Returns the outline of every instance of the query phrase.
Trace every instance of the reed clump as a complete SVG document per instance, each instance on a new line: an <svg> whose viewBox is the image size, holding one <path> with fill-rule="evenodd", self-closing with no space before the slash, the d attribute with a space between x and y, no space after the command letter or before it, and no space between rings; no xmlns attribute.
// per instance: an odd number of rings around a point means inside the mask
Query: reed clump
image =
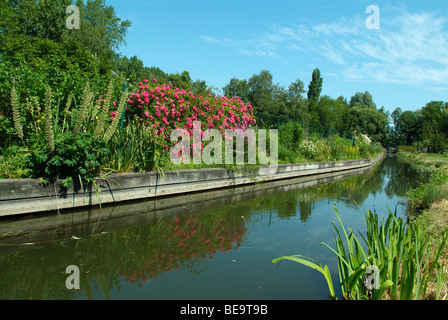
<svg viewBox="0 0 448 320"><path fill-rule="evenodd" d="M335 206L336 215L339 223L339 227L334 223L335 232L334 236L335 242L334 248L324 243L336 256L338 263L339 281L342 298L348 300L380 300L384 299L401 300L415 300L426 299L429 286L435 284L435 292L431 296L436 299L442 298L442 290L447 277L441 257L448 239L448 234L446 230L437 238L429 237L428 228L422 226L418 221L406 221L402 218L397 217L397 213L390 210L386 219L380 219L376 212L369 211L366 215L367 233L363 234L359 232L361 238L357 238L352 230L345 227ZM274 263L284 260L291 260L320 271L324 275L330 290L330 298L337 299L328 267L315 262L309 258L301 256L284 256L273 260Z"/></svg>

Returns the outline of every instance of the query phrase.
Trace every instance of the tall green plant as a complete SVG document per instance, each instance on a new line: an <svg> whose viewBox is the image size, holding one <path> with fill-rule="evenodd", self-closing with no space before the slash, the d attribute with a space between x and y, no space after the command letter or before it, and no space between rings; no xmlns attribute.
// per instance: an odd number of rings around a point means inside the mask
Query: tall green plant
<svg viewBox="0 0 448 320"><path fill-rule="evenodd" d="M442 252L445 247L448 236L446 231L437 243L431 243L428 236L418 223L414 221L408 224L401 218L397 218L397 213L390 210L387 219L379 221L378 215L370 211L366 215L367 232L365 236L361 234L364 244L358 240L351 229L346 229L341 220L336 206L334 207L341 231L333 223L335 230L335 249L324 243L337 257L340 283L343 299L367 299L378 300L383 298L383 294L388 290L390 299L398 299L405 300L425 298L430 279L435 276L437 283L437 291L436 298L440 297L442 281L444 281L443 266L439 263ZM274 263L284 260L291 260L313 268L323 273L330 288L332 287L332 279L328 272L322 272L328 268L299 256L285 256L273 260ZM369 281L373 276L366 272L370 265L375 267L374 277L377 282L372 285ZM330 296L335 299L334 290L330 290Z"/></svg>
<svg viewBox="0 0 448 320"><path fill-rule="evenodd" d="M45 136L48 149L50 153L53 153L55 148L54 141L53 121L52 118L52 106L51 108L52 100L52 95L51 90L48 86L46 92L46 98L44 111L45 117Z"/></svg>
<svg viewBox="0 0 448 320"><path fill-rule="evenodd" d="M112 82L108 88L108 93L102 106L101 117L95 116L99 106L93 103L94 94L90 89L90 84L87 80L81 99L76 99L72 93L67 98L66 104L60 122L59 115L59 100L54 107L52 90L48 86L46 90L43 117L37 112L37 120L35 111L40 110L38 99L34 97L26 101L33 120L32 130L25 136L19 127L20 121L17 124L17 132L22 134L24 141L29 152L26 159L27 166L31 171L31 178L42 178L44 182L58 178L63 180L65 186L69 186L73 178L92 182L106 162L110 150L106 143L114 134L117 127L118 118L111 122L108 119L113 90ZM11 101L17 117L20 120L20 112L17 94L13 89ZM127 92L122 93L117 112L122 112L126 102ZM41 120L44 120L42 128L40 126Z"/></svg>
<svg viewBox="0 0 448 320"><path fill-rule="evenodd" d="M20 109L17 92L16 91L15 86L13 86L11 92L11 104L13 112L13 118L14 126L17 136L21 139L25 138L24 137L23 130L21 122L21 114Z"/></svg>

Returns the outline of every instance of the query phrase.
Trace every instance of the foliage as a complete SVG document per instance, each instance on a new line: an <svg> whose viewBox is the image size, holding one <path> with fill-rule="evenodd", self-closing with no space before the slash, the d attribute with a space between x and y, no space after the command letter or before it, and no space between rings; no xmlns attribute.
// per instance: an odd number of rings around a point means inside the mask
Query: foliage
<svg viewBox="0 0 448 320"><path fill-rule="evenodd" d="M262 70L259 74L255 74L248 80L241 80L233 77L224 88L224 94L228 96L239 97L253 106L256 114L261 113L287 118L293 121L299 121L305 126L311 125L335 128L340 131L356 131L366 133L373 141L382 143L387 141L389 130L389 122L388 115L383 108L377 109L370 92L356 93L350 100L350 105L342 95L336 99L326 96L321 96L322 86L323 81L319 69L315 69L308 89L308 99L302 95L306 92L302 80L296 80L286 89L278 84L274 83L273 76L268 70Z"/></svg>
<svg viewBox="0 0 448 320"><path fill-rule="evenodd" d="M21 100L34 96L44 102L47 87L52 88L53 100L63 100L72 92L76 97L81 95L87 78L89 79L93 90L99 92L113 79L109 76L100 74L98 70L99 64L92 56L90 52L76 42L70 41L59 43L46 39L33 38L29 39L16 35L7 46L0 49L0 55L3 51L7 58L0 61L0 95L10 98L13 84ZM0 113L10 118L12 113L8 98L0 101Z"/></svg>
<svg viewBox="0 0 448 320"><path fill-rule="evenodd" d="M335 249L324 243L337 257L341 292L343 299L350 300L384 300L386 293L390 299L408 300L425 298L430 276L436 274L439 282L443 280L443 266L438 262L448 239L447 231L436 243L436 250L432 252L429 238L416 221L407 223L390 210L387 219L379 221L378 215L370 211L366 215L367 232L365 236L360 233L364 244L356 237L351 229L346 229L335 206L335 210L340 229L334 224L335 231L334 235L335 243ZM300 256L284 256L273 260L273 264L285 260L291 260L320 271L325 276L330 292L330 298L336 299L331 275L327 266L324 267L308 258ZM439 290L436 297L441 298ZM370 275L371 270L375 271Z"/></svg>
<svg viewBox="0 0 448 320"><path fill-rule="evenodd" d="M51 88L47 88L44 108L42 113L38 100L34 97L30 103L28 98L25 109L23 103L13 94L12 99L16 108L26 111L32 123L27 124L29 129L23 137L22 141L27 154L21 159L21 165L25 167L28 177L39 178L48 182L58 178L64 180L67 187L73 178L82 179L86 182L93 182L95 178L100 172L106 161L110 150L107 145L118 127L118 118L113 117L124 108L127 98L127 92L122 93L119 105L112 101L113 95L113 82L109 85L107 94L102 95L103 99L94 103L94 94L91 90L90 83L86 82L83 95L78 101L73 95L68 95L64 109L60 113L59 106L55 108ZM7 159L13 159L21 149L15 149L15 154L10 147ZM16 126L16 133L20 133L22 123L18 122ZM116 106L116 113L112 112L110 105ZM75 101L75 108L71 107ZM12 92L16 92L14 86Z"/></svg>
<svg viewBox="0 0 448 320"><path fill-rule="evenodd" d="M395 109L392 115L394 126L393 134L396 136L396 145L404 144L409 146L413 145L419 148L427 148L431 152L443 152L448 144L448 102L436 101L431 101L421 108L415 111L407 111L403 112L400 108Z"/></svg>
<svg viewBox="0 0 448 320"><path fill-rule="evenodd" d="M318 68L314 69L312 75L312 79L309 85L308 95L308 99L312 101L317 101L319 98L322 90L323 80L321 76L320 70Z"/></svg>
<svg viewBox="0 0 448 320"><path fill-rule="evenodd" d="M105 167L112 172L134 172L132 171L148 172L157 167L161 167L161 164L156 156L157 151L152 131L149 127L142 125L137 117L129 121L129 123L117 134L113 135L108 144L110 151L105 162Z"/></svg>
<svg viewBox="0 0 448 320"><path fill-rule="evenodd" d="M433 170L435 171L431 171L431 177L428 183L421 186L417 188L409 190L407 195L408 201L408 210L411 212L418 213L430 208L433 203L444 199L448 199L448 192L446 184L448 183L448 175L438 170Z"/></svg>
<svg viewBox="0 0 448 320"><path fill-rule="evenodd" d="M127 113L132 117L137 116L141 124L150 128L161 151L167 152L173 144L171 140L172 133L176 130L183 130L192 138L194 134L194 123L200 123L201 127L197 128L200 132L201 138L207 129L215 129L219 131L222 137L225 137L226 130L233 130L240 129L244 131L250 126L256 124L251 105L246 105L239 99L231 99L224 96L218 97L210 95L204 96L197 96L190 91L182 89L176 88L171 84L156 85L157 80L154 79L152 85L148 84L149 81L140 82L140 86L137 92L132 94L128 102ZM192 141L191 147L205 147L205 145L201 142Z"/></svg>
<svg viewBox="0 0 448 320"><path fill-rule="evenodd" d="M282 146L293 151L297 151L303 137L303 130L300 124L296 122L288 122L280 127L279 134L279 140Z"/></svg>
<svg viewBox="0 0 448 320"><path fill-rule="evenodd" d="M80 177L87 182L92 182L97 177L109 151L104 140L98 139L94 139L91 134L83 133L74 136L71 132L59 133L54 142L54 149L52 152L48 146L36 140L36 145L27 160L28 166L32 171L31 178L43 178L49 181L59 178L63 180L69 180Z"/></svg>
<svg viewBox="0 0 448 320"><path fill-rule="evenodd" d="M29 177L31 173L29 168L27 168L25 159L29 156L29 152L27 148L16 145L13 145L3 150L3 156L0 156L0 179L16 179L25 178Z"/></svg>

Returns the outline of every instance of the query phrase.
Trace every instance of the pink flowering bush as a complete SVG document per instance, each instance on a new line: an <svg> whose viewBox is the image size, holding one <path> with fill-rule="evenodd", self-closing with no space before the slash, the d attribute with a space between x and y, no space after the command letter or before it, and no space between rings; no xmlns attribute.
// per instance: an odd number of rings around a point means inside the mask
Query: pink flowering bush
<svg viewBox="0 0 448 320"><path fill-rule="evenodd" d="M169 151L171 134L175 129L187 130L191 137L193 134L193 122L201 122L201 136L204 130L211 129L218 129L224 138L225 130L229 129L233 130L240 129L244 131L252 125L256 124L253 113L253 109L250 104L245 105L240 98L229 98L222 96L218 97L210 95L204 97L195 95L191 92L165 84L158 85L156 79L151 83L147 80L140 82L140 86L137 92L130 95L126 112L137 117L142 125L152 128L155 137L159 145L163 147L165 151Z"/></svg>

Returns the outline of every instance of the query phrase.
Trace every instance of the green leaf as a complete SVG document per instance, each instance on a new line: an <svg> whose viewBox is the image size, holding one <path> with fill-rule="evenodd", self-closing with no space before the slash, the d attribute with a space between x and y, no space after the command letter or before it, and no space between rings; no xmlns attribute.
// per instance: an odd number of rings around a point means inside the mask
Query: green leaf
<svg viewBox="0 0 448 320"><path fill-rule="evenodd" d="M323 267L322 267L320 263L317 263L306 257L299 255L296 255L292 256L283 256L275 259L271 262L275 263L279 262L283 260L290 260L296 262L313 269L318 271L323 274L327 282L329 289L331 297L335 298L335 294L332 281L330 272L327 266Z"/></svg>

